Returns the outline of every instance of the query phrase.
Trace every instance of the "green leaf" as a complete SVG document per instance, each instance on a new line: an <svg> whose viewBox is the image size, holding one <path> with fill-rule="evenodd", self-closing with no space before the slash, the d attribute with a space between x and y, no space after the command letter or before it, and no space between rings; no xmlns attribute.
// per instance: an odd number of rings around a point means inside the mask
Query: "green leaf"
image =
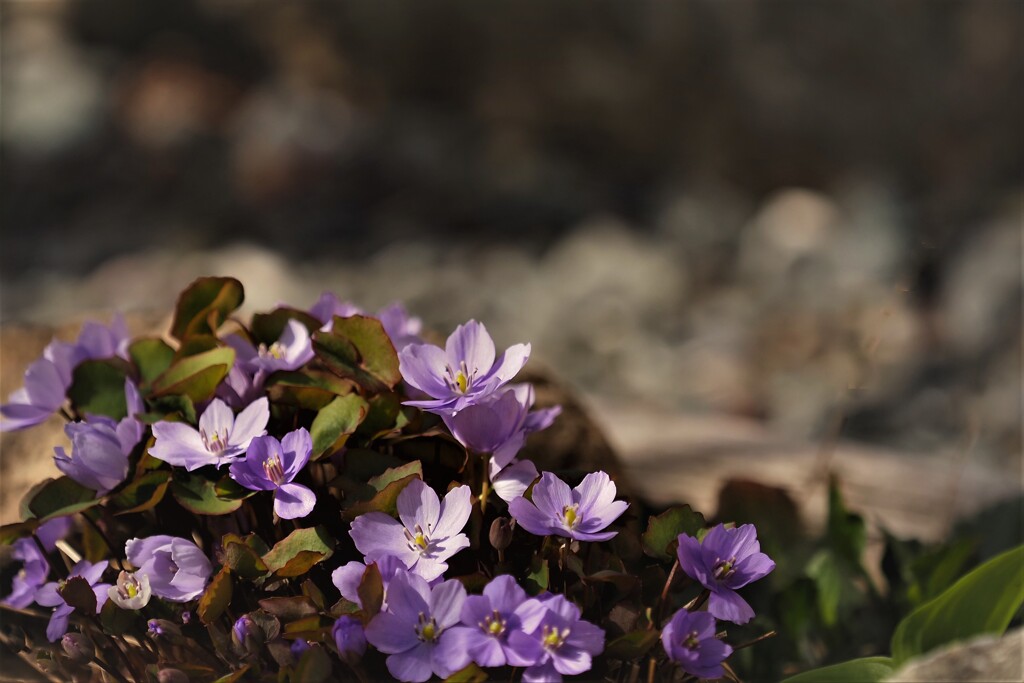
<svg viewBox="0 0 1024 683"><path fill-rule="evenodd" d="M119 511L114 514L121 515L145 511L153 508L162 500L170 483L171 472L164 470L157 470L148 472L137 478L113 497L110 502L114 508Z"/></svg>
<svg viewBox="0 0 1024 683"><path fill-rule="evenodd" d="M840 603L844 592L844 586L846 580L841 563L830 549L818 552L807 565L807 575L815 581L818 605L821 618L825 625L830 626L834 625L838 619Z"/></svg>
<svg viewBox="0 0 1024 683"><path fill-rule="evenodd" d="M134 341L129 347L128 351L133 363L138 370L143 384L148 384L165 371L170 365L176 352L160 338L142 338Z"/></svg>
<svg viewBox="0 0 1024 683"><path fill-rule="evenodd" d="M866 526L862 517L847 510L844 504L837 479L833 476L830 481L829 494L829 509L827 527L827 536L829 543L836 553L852 566L859 567L866 542Z"/></svg>
<svg viewBox="0 0 1024 683"><path fill-rule="evenodd" d="M384 589L382 577L376 563L369 563L363 573L357 591L363 609L369 618L379 613L383 603Z"/></svg>
<svg viewBox="0 0 1024 683"><path fill-rule="evenodd" d="M677 542L679 535L685 533L694 537L705 525L705 520L702 514L691 509L689 505L671 508L660 515L649 517L647 529L642 536L643 549L646 554L657 559L667 560L673 558L675 551L673 544Z"/></svg>
<svg viewBox="0 0 1024 683"><path fill-rule="evenodd" d="M308 410L319 411L337 397L352 394L356 385L349 380L344 380L328 373L307 370L301 372L279 371L270 375L265 384L271 402L291 405Z"/></svg>
<svg viewBox="0 0 1024 683"><path fill-rule="evenodd" d="M488 676L486 672L473 662L467 666L452 674L445 679L443 683L482 683L488 680Z"/></svg>
<svg viewBox="0 0 1024 683"><path fill-rule="evenodd" d="M805 672L784 680L783 683L876 683L884 680L894 672L895 667L891 659L884 657L868 657L845 662Z"/></svg>
<svg viewBox="0 0 1024 683"><path fill-rule="evenodd" d="M275 545L263 558L266 565L271 572L283 577L300 576L315 564L329 557L333 552L335 540L324 527L318 526L313 528L297 529Z"/></svg>
<svg viewBox="0 0 1024 683"><path fill-rule="evenodd" d="M177 471L171 485L172 494L179 504L195 514L206 515L223 515L236 511L241 505L243 500L236 498L225 498L218 496L216 489L217 483L208 479L201 474Z"/></svg>
<svg viewBox="0 0 1024 683"><path fill-rule="evenodd" d="M354 432L366 415L368 407L365 401L359 396L355 394L337 397L319 411L312 424L310 431L313 443L313 454L314 458L333 452L343 445L346 438Z"/></svg>
<svg viewBox="0 0 1024 683"><path fill-rule="evenodd" d="M197 607L197 613L203 624L209 624L217 619L230 604L233 592L233 582L231 576L231 570L225 566L215 575L199 599Z"/></svg>
<svg viewBox="0 0 1024 683"><path fill-rule="evenodd" d="M73 514L87 509L97 505L100 501L96 496L96 492L83 486L65 475L56 479L49 479L38 489L28 504L28 509L31 515L41 522L54 518Z"/></svg>
<svg viewBox="0 0 1024 683"><path fill-rule="evenodd" d="M334 317L332 332L316 332L313 337L314 352L331 370L343 377L352 379L362 386L371 394L379 393L395 387L401 380L397 352L378 319L357 315L346 318Z"/></svg>
<svg viewBox="0 0 1024 683"><path fill-rule="evenodd" d="M369 406L367 416L359 427L357 433L374 438L384 435L398 428L398 419L401 414L401 399L396 393L387 392L371 396L368 400Z"/></svg>
<svg viewBox="0 0 1024 683"><path fill-rule="evenodd" d="M549 568L547 560L535 555L531 562L530 570L525 579L524 587L530 595L535 595L548 589L549 585Z"/></svg>
<svg viewBox="0 0 1024 683"><path fill-rule="evenodd" d="M31 519L27 521L7 524L0 526L0 545L10 545L19 539L28 536L33 533L39 525L38 520Z"/></svg>
<svg viewBox="0 0 1024 683"><path fill-rule="evenodd" d="M397 497L408 484L415 479L420 478L416 475L412 475L389 483L369 500L358 502L343 511L343 517L350 521L360 514L373 511L383 512L392 516L397 515Z"/></svg>
<svg viewBox="0 0 1024 683"><path fill-rule="evenodd" d="M100 622L105 632L112 635L121 635L131 630L137 621L138 611L132 610L126 610L118 607L113 600L107 600L100 610Z"/></svg>
<svg viewBox="0 0 1024 683"><path fill-rule="evenodd" d="M262 558L252 547L240 542L227 542L224 546L224 563L242 578L251 579L266 575L269 570Z"/></svg>
<svg viewBox="0 0 1024 683"><path fill-rule="evenodd" d="M161 396L181 394L186 396L194 402L204 401L212 397L218 385L231 369L235 359L235 350L228 347L221 347L179 360L153 381L151 390L155 396Z"/></svg>
<svg viewBox="0 0 1024 683"><path fill-rule="evenodd" d="M331 678L333 669L331 660L324 649L318 645L313 645L303 653L295 669L292 680L304 683L323 683Z"/></svg>
<svg viewBox="0 0 1024 683"><path fill-rule="evenodd" d="M127 363L120 359L105 359L103 360L88 360L81 363L74 369L72 383L67 393L76 411L81 415L90 414L107 416L119 421L127 415L125 391L125 379L128 373Z"/></svg>
<svg viewBox="0 0 1024 683"><path fill-rule="evenodd" d="M58 592L67 604L72 607L80 614L86 616L92 616L97 614L97 602L95 594L88 581L84 577L74 576L58 584Z"/></svg>
<svg viewBox="0 0 1024 683"><path fill-rule="evenodd" d="M423 476L422 461L415 460L398 467L389 468L379 475L370 478L367 483L379 492L384 490L388 485L406 478L410 476L416 476L422 480Z"/></svg>
<svg viewBox="0 0 1024 683"><path fill-rule="evenodd" d="M171 329L171 335L179 340L193 334L214 334L227 317L240 306L244 299L244 290L240 282L234 278L218 277L204 277L194 281L179 296Z"/></svg>
<svg viewBox="0 0 1024 683"><path fill-rule="evenodd" d="M898 666L913 656L925 653L936 647L955 641L983 634L1002 634L1024 602L1024 546L1019 546L986 562L963 577L936 598L924 604L902 620L893 635L891 646L894 661Z"/></svg>
<svg viewBox="0 0 1024 683"><path fill-rule="evenodd" d="M252 316L250 328L257 342L261 342L268 345L279 340L289 320L296 320L304 325L311 334L317 331L321 326L320 321L305 311L285 306L281 306L268 313L257 313Z"/></svg>
<svg viewBox="0 0 1024 683"><path fill-rule="evenodd" d="M178 395L170 395L151 399L151 412L137 417L147 424L154 424L159 421L178 418L190 424L197 424L198 420L193 401L188 396Z"/></svg>
<svg viewBox="0 0 1024 683"><path fill-rule="evenodd" d="M642 658L660 638L660 632L653 630L638 630L623 635L611 641L605 651L605 655L611 659L632 660Z"/></svg>

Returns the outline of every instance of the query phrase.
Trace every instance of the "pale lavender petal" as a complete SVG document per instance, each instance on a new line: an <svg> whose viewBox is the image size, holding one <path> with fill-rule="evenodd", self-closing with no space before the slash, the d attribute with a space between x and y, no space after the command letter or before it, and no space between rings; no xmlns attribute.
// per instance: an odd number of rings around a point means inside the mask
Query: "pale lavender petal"
<svg viewBox="0 0 1024 683"><path fill-rule="evenodd" d="M753 618L755 613L749 604L735 592L726 588L711 593L708 603L708 612L718 619L738 624L745 624Z"/></svg>
<svg viewBox="0 0 1024 683"><path fill-rule="evenodd" d="M593 624L582 620L573 625L570 635L565 643L587 652L592 655L598 655L604 648L605 638L605 634L604 630Z"/></svg>
<svg viewBox="0 0 1024 683"><path fill-rule="evenodd" d="M149 455L172 465L185 467L190 471L205 465L218 464L218 458L207 450L199 434L195 429L184 423L162 421L155 424L152 429L155 439L155 443L149 450Z"/></svg>
<svg viewBox="0 0 1024 683"><path fill-rule="evenodd" d="M539 511L553 520L558 518L565 508L573 504L572 492L568 485L550 472L544 472L539 482L533 487L533 502Z"/></svg>
<svg viewBox="0 0 1024 683"><path fill-rule="evenodd" d="M446 678L455 672L469 665L471 661L467 646L467 629L457 627L448 629L442 632L432 652L432 669L439 677Z"/></svg>
<svg viewBox="0 0 1024 683"><path fill-rule="evenodd" d="M350 535L358 550L371 561L387 555L394 555L403 561L408 568L419 558L419 553L409 548L402 524L384 513L370 512L359 515L351 522Z"/></svg>
<svg viewBox="0 0 1024 683"><path fill-rule="evenodd" d="M463 604L467 596L465 588L461 582L453 579L442 583L431 590L430 611L440 628L446 628L458 623Z"/></svg>
<svg viewBox="0 0 1024 683"><path fill-rule="evenodd" d="M552 657L555 670L564 675L577 675L590 670L592 663L592 658L589 652L564 644Z"/></svg>
<svg viewBox="0 0 1024 683"><path fill-rule="evenodd" d="M390 655L386 660L386 664L389 671L396 679L409 683L421 683L428 680L433 675L431 653L434 646L421 642L414 648L402 653Z"/></svg>
<svg viewBox="0 0 1024 683"><path fill-rule="evenodd" d="M169 550L171 541L173 537L165 535L159 535L146 538L134 538L127 541L125 548L126 555L129 562L137 568L143 564L151 560L158 551L166 549Z"/></svg>
<svg viewBox="0 0 1024 683"><path fill-rule="evenodd" d="M54 642L58 640L67 632L70 614L73 612L73 608L67 605L61 605L55 609L51 617L46 630L46 636L50 642Z"/></svg>
<svg viewBox="0 0 1024 683"><path fill-rule="evenodd" d="M231 443L228 440L233 430L235 420L234 414L224 401L218 398L214 398L199 419L199 434L205 433L208 439L213 440L217 437L223 442Z"/></svg>
<svg viewBox="0 0 1024 683"><path fill-rule="evenodd" d="M489 602L492 609L496 609L503 614L510 614L528 599L526 592L519 586L511 575L500 575L493 578L483 589L483 594Z"/></svg>
<svg viewBox="0 0 1024 683"><path fill-rule="evenodd" d="M442 576L448 568L448 565L441 556L420 556L417 552L414 562L410 567L409 571L428 582L432 582ZM469 546L467 538L465 545L456 549L456 551ZM454 552L444 555L449 558Z"/></svg>
<svg viewBox="0 0 1024 683"><path fill-rule="evenodd" d="M524 683L561 683L563 680L562 674L555 670L554 662L549 656L540 664L532 666L524 671L521 681Z"/></svg>
<svg viewBox="0 0 1024 683"><path fill-rule="evenodd" d="M513 611L515 615L520 621L521 628L524 632L531 633L539 626L547 610L543 603L535 599L527 599ZM524 664L516 664L521 667Z"/></svg>
<svg viewBox="0 0 1024 683"><path fill-rule="evenodd" d="M229 445L247 448L253 438L264 435L269 418L269 405L267 397L262 397L251 403L234 418L234 423L230 433Z"/></svg>
<svg viewBox="0 0 1024 683"><path fill-rule="evenodd" d="M531 354L531 344L525 344L516 344L508 348L496 362L486 377L496 380L500 385L512 380L525 365Z"/></svg>
<svg viewBox="0 0 1024 683"><path fill-rule="evenodd" d="M45 359L39 359L32 363L26 371L24 377L24 386L32 404L37 406L49 408L53 413L63 404L67 387L63 381L55 364Z"/></svg>
<svg viewBox="0 0 1024 683"><path fill-rule="evenodd" d="M492 488L499 497L506 502L510 502L518 497L523 496L531 483L538 477L538 472L533 462L529 460L523 460L509 465L500 470L496 476L492 474Z"/></svg>
<svg viewBox="0 0 1024 683"><path fill-rule="evenodd" d="M0 406L0 432L15 431L42 423L55 413L55 409L11 402Z"/></svg>
<svg viewBox="0 0 1024 683"><path fill-rule="evenodd" d="M358 589L367 565L357 561L350 561L350 562L334 570L332 574L332 582L338 589L343 598L362 607L361 601L358 594Z"/></svg>
<svg viewBox="0 0 1024 683"><path fill-rule="evenodd" d="M601 542L609 540L617 535L618 531L600 532L585 532L578 530L574 530L569 533L570 537L576 540L591 542Z"/></svg>
<svg viewBox="0 0 1024 683"><path fill-rule="evenodd" d="M401 653L416 647L420 642L413 627L410 623L394 614L386 612L380 612L370 621L365 630L365 635L368 642L381 652L387 654Z"/></svg>
<svg viewBox="0 0 1024 683"><path fill-rule="evenodd" d="M612 501L596 512L592 509L587 516L579 515L583 518L577 529L582 532L589 532L606 528L610 524L623 514L629 506L627 502L623 501Z"/></svg>
<svg viewBox="0 0 1024 683"><path fill-rule="evenodd" d="M552 535L554 531L552 518L539 511L536 506L521 496L513 500L509 505L509 512L519 525L527 531L535 535L542 536Z"/></svg>
<svg viewBox="0 0 1024 683"><path fill-rule="evenodd" d="M447 362L444 352L438 347L428 344L412 344L403 349L399 354L400 372L406 382L429 395L436 398L448 397L453 393L443 380L446 370Z"/></svg>
<svg viewBox="0 0 1024 683"><path fill-rule="evenodd" d="M430 615L431 589L426 580L414 574L408 573L395 575L389 587L389 611L409 624L417 624L420 614Z"/></svg>
<svg viewBox="0 0 1024 683"><path fill-rule="evenodd" d="M58 517L42 524L36 529L36 535L46 549L52 551L55 547L57 541L65 538L72 528L73 525L70 517ZM35 549L34 543L32 546Z"/></svg>
<svg viewBox="0 0 1024 683"><path fill-rule="evenodd" d="M495 359L495 346L484 325L474 320L470 320L466 323L458 326L446 341L445 355L448 363L453 369L458 370L461 363L465 362L469 376L482 377L491 370Z"/></svg>
<svg viewBox="0 0 1024 683"><path fill-rule="evenodd" d="M296 519L305 517L314 509L316 497L312 490L303 485L295 483L287 483L280 486L274 493L274 511L281 519Z"/></svg>
<svg viewBox="0 0 1024 683"><path fill-rule="evenodd" d="M450 537L462 531L466 524L472 511L471 498L471 491L469 486L463 485L454 488L448 492L440 506L440 513L432 535L437 538Z"/></svg>
<svg viewBox="0 0 1024 683"><path fill-rule="evenodd" d="M616 494L616 487L606 472L600 471L587 474L573 492L573 501L579 504L578 513L581 518L586 519L600 512L614 501Z"/></svg>
<svg viewBox="0 0 1024 683"><path fill-rule="evenodd" d="M60 595L58 591L58 584L55 582L50 582L38 588L34 597L35 602L42 606L50 607L64 604L64 600Z"/></svg>
<svg viewBox="0 0 1024 683"><path fill-rule="evenodd" d="M307 465L312 453L312 442L310 434L303 426L298 429L286 434L281 443L282 449L282 462L286 481L291 481Z"/></svg>
<svg viewBox="0 0 1024 683"><path fill-rule="evenodd" d="M432 488L420 479L414 479L398 494L396 505L400 519L407 529L412 530L418 525L432 537L438 535L437 527L440 514L440 502L437 495Z"/></svg>

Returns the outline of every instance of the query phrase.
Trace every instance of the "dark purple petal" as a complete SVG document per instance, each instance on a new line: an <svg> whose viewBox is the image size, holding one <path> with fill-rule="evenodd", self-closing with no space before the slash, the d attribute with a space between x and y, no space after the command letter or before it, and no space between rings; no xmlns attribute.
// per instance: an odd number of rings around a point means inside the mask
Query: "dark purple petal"
<svg viewBox="0 0 1024 683"><path fill-rule="evenodd" d="M310 434L303 426L298 429L286 434L281 443L282 449L282 461L286 481L291 481L302 469L308 462L312 453L312 442Z"/></svg>
<svg viewBox="0 0 1024 683"><path fill-rule="evenodd" d="M760 552L756 552L745 557L737 562L734 567L735 573L728 581L729 586L734 589L742 587L771 573L776 566L774 561L767 555Z"/></svg>
<svg viewBox="0 0 1024 683"><path fill-rule="evenodd" d="M696 538L682 533L678 538L678 547L677 554L681 568L687 576L696 580L706 587L711 587L711 578L704 563L701 545Z"/></svg>
<svg viewBox="0 0 1024 683"><path fill-rule="evenodd" d="M46 630L46 636L50 642L54 642L60 639L67 631L70 614L74 611L73 608L67 605L61 605L55 609L51 617Z"/></svg>

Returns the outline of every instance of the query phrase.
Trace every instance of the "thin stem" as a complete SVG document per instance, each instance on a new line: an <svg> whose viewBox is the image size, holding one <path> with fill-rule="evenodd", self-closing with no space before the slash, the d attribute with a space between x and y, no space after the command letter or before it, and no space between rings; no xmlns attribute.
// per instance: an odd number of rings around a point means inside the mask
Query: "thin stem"
<svg viewBox="0 0 1024 683"><path fill-rule="evenodd" d="M92 519L84 510L81 515L99 536L106 546L111 557L118 557L119 553L115 552L113 544L103 531L98 525L97 522Z"/></svg>
<svg viewBox="0 0 1024 683"><path fill-rule="evenodd" d="M707 600L710 594L710 590L705 589L693 600L684 607L687 611L692 612L700 609Z"/></svg>
<svg viewBox="0 0 1024 683"><path fill-rule="evenodd" d="M677 557L672 566L662 589L656 611L654 615L656 621L660 622L664 611L664 605L667 599L669 592L677 571L681 565ZM655 624L653 619L648 625L648 630L653 630Z"/></svg>
<svg viewBox="0 0 1024 683"><path fill-rule="evenodd" d="M655 683L656 665L656 661L653 657L649 659L648 668L648 683Z"/></svg>
<svg viewBox="0 0 1024 683"><path fill-rule="evenodd" d="M772 630L752 640L733 646L733 651L752 646L758 643L772 638L778 635L776 630Z"/></svg>

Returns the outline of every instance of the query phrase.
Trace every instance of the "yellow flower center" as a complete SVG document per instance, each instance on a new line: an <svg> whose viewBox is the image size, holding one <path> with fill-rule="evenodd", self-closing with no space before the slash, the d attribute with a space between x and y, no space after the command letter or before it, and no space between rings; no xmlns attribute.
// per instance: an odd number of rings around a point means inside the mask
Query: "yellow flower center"
<svg viewBox="0 0 1024 683"><path fill-rule="evenodd" d="M265 474L268 479L275 484L280 485L284 479L284 475L282 463L279 454L274 453L265 460L263 464L263 469Z"/></svg>
<svg viewBox="0 0 1024 683"><path fill-rule="evenodd" d="M270 357L276 359L281 359L284 355L284 349L279 342L274 342L268 347L262 343L258 349L258 355L261 357Z"/></svg>
<svg viewBox="0 0 1024 683"><path fill-rule="evenodd" d="M578 506L574 504L563 507L563 518L567 527L571 529L574 528L578 521L578 517L577 512Z"/></svg>
<svg viewBox="0 0 1024 683"><path fill-rule="evenodd" d="M417 636L421 641L428 642L434 642L441 633L437 626L434 618L427 619L426 615L420 611L418 618L418 624L415 630Z"/></svg>
<svg viewBox="0 0 1024 683"><path fill-rule="evenodd" d="M404 534L407 540L408 546L411 550L417 551L422 555L430 551L431 544L431 540L418 523L412 531L405 529Z"/></svg>
<svg viewBox="0 0 1024 683"><path fill-rule="evenodd" d="M692 650L699 648L699 643L697 631L691 631L682 641L682 645L687 648Z"/></svg>
<svg viewBox="0 0 1024 683"><path fill-rule="evenodd" d="M456 383L460 392L461 393L465 393L467 389L468 383L468 379L465 374L461 371L459 371L455 378Z"/></svg>
<svg viewBox="0 0 1024 683"><path fill-rule="evenodd" d="M132 581L126 584L125 588L129 598L135 598L138 594L138 588Z"/></svg>
<svg viewBox="0 0 1024 683"><path fill-rule="evenodd" d="M493 636L499 636L504 633L506 626L506 622L501 616L499 610L493 610L492 614L486 617L484 621L478 623L478 626L486 633Z"/></svg>
<svg viewBox="0 0 1024 683"><path fill-rule="evenodd" d="M566 628L560 631L556 628L545 624L542 629L542 644L545 649L552 650L558 649L563 644L570 634L570 630Z"/></svg>

